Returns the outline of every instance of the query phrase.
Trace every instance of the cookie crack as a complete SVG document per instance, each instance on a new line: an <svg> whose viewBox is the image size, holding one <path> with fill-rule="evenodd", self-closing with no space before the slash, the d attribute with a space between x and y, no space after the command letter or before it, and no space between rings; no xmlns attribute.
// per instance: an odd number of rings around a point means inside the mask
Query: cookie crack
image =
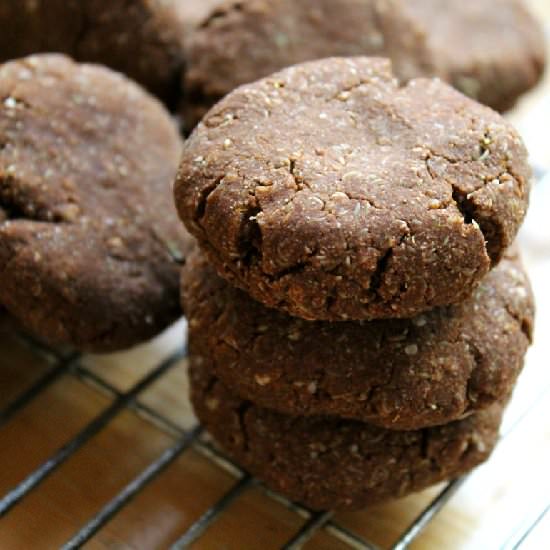
<svg viewBox="0 0 550 550"><path fill-rule="evenodd" d="M43 208L36 209L33 204L23 204L12 197L7 196L5 192L7 178L0 178L0 224L18 220L27 221L31 221L40 223L56 225L65 224L71 224L72 222L66 219L62 215L52 213L51 211Z"/></svg>
<svg viewBox="0 0 550 550"><path fill-rule="evenodd" d="M454 203L462 216L466 225L474 225L480 232L484 239L486 252L490 259L493 265L496 265L501 255L501 244L504 240L504 236L501 229L492 218L483 216L479 214L478 209L475 203L472 199L473 193L466 193L460 189L456 185L451 183L452 187L452 195Z"/></svg>
<svg viewBox="0 0 550 550"><path fill-rule="evenodd" d="M475 194L483 191L486 187L488 181L503 180L509 176L520 188L522 179L513 172L507 164L505 171L486 179L484 184L479 185L474 191L467 193L459 188L457 184L444 178L440 178L452 187L452 198L455 205L461 214L466 225L473 225L479 230L484 239L486 252L494 266L498 262L501 256L502 245L506 240L502 227L490 216L486 216L479 212L479 209L474 200ZM440 158L453 166L464 162L429 149L428 155L424 160L427 172L431 179L436 181L439 177L433 170L429 162L431 158ZM488 150L485 144L489 138L486 131L480 143L481 160Z"/></svg>
<svg viewBox="0 0 550 550"><path fill-rule="evenodd" d="M282 165L286 167L289 174L293 180L297 190L300 191L307 189L314 193L316 197L324 203L326 202L316 195L315 191L304 177L300 176L297 172L297 158L289 157ZM290 203L296 198L297 194L294 194L291 199Z"/></svg>
<svg viewBox="0 0 550 550"><path fill-rule="evenodd" d="M438 457L433 455L433 453L430 453L430 445L432 432L432 428L424 428L421 432L419 447L421 457L425 460L429 462L431 472L441 471L441 467L438 460Z"/></svg>
<svg viewBox="0 0 550 550"><path fill-rule="evenodd" d="M445 180L451 187L452 200L462 217L465 225L473 225L479 230L483 237L487 254L493 259L489 251L494 248L494 244L488 243L488 235L485 234L485 230L476 218L476 208L474 203L471 199L472 195L464 192L457 185L452 182ZM429 156L424 159L426 170L429 176L433 181L437 180L439 176L434 172L429 162L431 158L437 157L442 158L451 164L457 164L460 162L436 153L430 150Z"/></svg>
<svg viewBox="0 0 550 550"><path fill-rule="evenodd" d="M380 293L385 273L388 267L388 263L393 255L394 247L391 247L386 250L386 252L379 257L376 268L371 278L370 286L370 290L381 298Z"/></svg>
<svg viewBox="0 0 550 550"><path fill-rule="evenodd" d="M206 186L201 190L200 194L195 211L195 215L194 219L197 224L201 226L201 222L204 217L206 213L206 209L208 200L210 196L222 183L224 179L224 176L219 176L213 180Z"/></svg>
<svg viewBox="0 0 550 550"><path fill-rule="evenodd" d="M510 303L506 303L505 308L510 317L516 322L519 328L526 338L530 344L533 342L533 328L532 324L529 319L521 315L511 307Z"/></svg>
<svg viewBox="0 0 550 550"><path fill-rule="evenodd" d="M266 273L265 274L269 279L272 283L276 282L285 277L291 275L296 275L304 272L306 268L310 265L308 261L312 256L306 259L296 263L289 267L281 270L274 274L270 274Z"/></svg>
<svg viewBox="0 0 550 550"><path fill-rule="evenodd" d="M465 393L465 401L469 404L464 408L463 414L467 413L470 409L475 408L476 403L481 399L475 386L475 382L474 378L476 373L482 369L483 357L478 348L470 341L464 341L467 351L474 363L474 365L469 374L466 382Z"/></svg>
<svg viewBox="0 0 550 550"><path fill-rule="evenodd" d="M239 248L241 251L241 262L248 267L254 263L261 263L262 257L262 233L256 217L263 211L258 205L249 205L243 216L243 220L242 227L239 233Z"/></svg>
<svg viewBox="0 0 550 550"><path fill-rule="evenodd" d="M0 167L0 223L4 223L17 220L56 225L72 225L76 224L79 218L80 207L77 202L73 202L69 199L66 203L46 204L42 203L34 197L26 197L25 194L18 192L17 177L14 170L10 171L13 167L9 166L4 172ZM69 211L69 208L75 208L76 212ZM30 194L33 189L29 189Z"/></svg>
<svg viewBox="0 0 550 550"><path fill-rule="evenodd" d="M350 94L354 91L362 86L369 85L371 82L367 80L361 80L354 84L339 89L337 93L327 99L327 102L339 100L337 101L346 101L347 99L346 94Z"/></svg>
<svg viewBox="0 0 550 550"><path fill-rule="evenodd" d="M452 194L453 201L460 212L464 220L464 224L471 225L475 220L474 216L475 208L472 202L469 198L469 195L463 192L457 188L457 186L453 185ZM481 231L481 227L477 224L480 228Z"/></svg>
<svg viewBox="0 0 550 550"><path fill-rule="evenodd" d="M234 2L230 5L220 6L214 9L207 18L202 21L198 28L204 30L210 28L214 22L228 17L232 12L237 13L244 13L246 7L245 2Z"/></svg>
<svg viewBox="0 0 550 550"><path fill-rule="evenodd" d="M241 404L238 407L235 411L240 430L242 434L243 438L243 448L244 452L249 452L249 442L250 436L247 425L246 420L246 415L248 411L252 406L251 402L246 401Z"/></svg>
<svg viewBox="0 0 550 550"><path fill-rule="evenodd" d="M370 290L384 302L384 298L381 294L381 289L383 285L386 272L387 272L389 263L394 253L395 249L400 247L410 235L410 229L407 223L408 232L402 235L397 243L387 249L378 259L376 268L371 278L370 286Z"/></svg>

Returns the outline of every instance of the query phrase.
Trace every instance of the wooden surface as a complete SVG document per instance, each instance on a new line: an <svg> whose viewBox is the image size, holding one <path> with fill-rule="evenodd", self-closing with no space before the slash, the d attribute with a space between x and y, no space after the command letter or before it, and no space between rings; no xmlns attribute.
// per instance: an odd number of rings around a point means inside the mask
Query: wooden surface
<svg viewBox="0 0 550 550"><path fill-rule="evenodd" d="M411 548L420 549L497 549L517 531L527 519L534 518L550 501L550 364L550 290L550 179L535 188L531 213L520 238L539 303L536 342L529 354L527 365L506 418L503 430L506 434L490 462L478 469ZM122 488L173 443L175 435L129 409L124 411L0 521L0 549L49 549L58 547ZM236 482L232 475L193 449L183 454L98 533L86 547L92 549L148 549L165 548ZM72 375L65 375L0 429L0 494L4 494L105 409L114 398L101 389ZM204 550L266 550L278 548L302 526L304 519L253 487L241 495L193 547ZM85 358L86 366L122 392L128 389L180 343L184 329L181 323L153 343L124 354ZM339 514L336 521L384 548L389 546L434 495L433 490L359 513ZM47 362L36 357L0 323L0 410L52 367ZM549 78L544 86L525 100L511 117L524 134L536 164L550 169L550 144L546 137L550 111ZM186 429L194 423L186 395L185 362L181 362L140 397L140 401ZM338 550L348 547L330 533L323 530L306 545L307 549ZM527 538L525 549L549 548L550 516ZM550 19L550 1L533 0L533 6Z"/></svg>

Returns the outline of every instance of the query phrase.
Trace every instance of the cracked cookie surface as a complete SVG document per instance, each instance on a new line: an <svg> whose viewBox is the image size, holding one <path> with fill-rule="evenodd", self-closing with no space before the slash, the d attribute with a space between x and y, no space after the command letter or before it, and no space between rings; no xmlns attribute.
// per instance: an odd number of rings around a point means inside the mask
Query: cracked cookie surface
<svg viewBox="0 0 550 550"><path fill-rule="evenodd" d="M499 404L462 420L439 427L413 431L386 430L364 423L330 417L293 417L270 411L240 399L203 367L194 365L191 369L191 391L193 404L199 420L230 456L272 489L279 492L291 500L300 502L314 509L358 509L394 498L398 498L467 472L488 458L497 441L503 406Z"/></svg>
<svg viewBox="0 0 550 550"><path fill-rule="evenodd" d="M181 75L184 62L184 41L212 1L194 0L2 0L0 7L0 21L3 31L0 37L0 60L7 60L42 52L59 52L69 55L79 61L99 63L128 75L166 102L174 106L179 97L181 89Z"/></svg>
<svg viewBox="0 0 550 550"><path fill-rule="evenodd" d="M189 346L195 362L203 364L238 395L259 405L285 414L302 416L329 415L360 420L391 429L408 430L444 424L490 406L510 393L523 366L525 354L532 337L534 314L534 303L528 280L517 257L511 253L482 282L471 297L460 305L437 309L409 320L333 323L304 321L265 307L218 277L201 252L195 250L190 254L182 276L183 303L189 322Z"/></svg>
<svg viewBox="0 0 550 550"><path fill-rule="evenodd" d="M513 240L527 208L530 173L525 147L516 131L498 114L464 96L439 80L414 80L401 88L394 79L388 61L368 58L333 58L295 66L231 93L211 111L186 142L174 191L181 219L198 239L219 273L266 305L309 320L351 320L410 317L437 306L457 303L467 298Z"/></svg>
<svg viewBox="0 0 550 550"><path fill-rule="evenodd" d="M478 100L498 110L510 108L519 96L537 83L543 73L545 52L544 39L541 28L519 0L499 0L497 8L492 0L351 0L230 0L214 10L189 40L188 63L184 87L189 98L182 106L192 128L214 103L241 84L251 82L290 65L324 57L369 55L392 58L398 78L403 81L422 76L438 76Z"/></svg>
<svg viewBox="0 0 550 550"><path fill-rule="evenodd" d="M25 58L0 66L0 303L27 328L48 341L94 351L121 349L151 338L179 316L179 271L192 239L181 226L173 205L171 188L182 144L169 115L159 103L131 81L105 68L92 65L79 65L60 55L44 55Z"/></svg>

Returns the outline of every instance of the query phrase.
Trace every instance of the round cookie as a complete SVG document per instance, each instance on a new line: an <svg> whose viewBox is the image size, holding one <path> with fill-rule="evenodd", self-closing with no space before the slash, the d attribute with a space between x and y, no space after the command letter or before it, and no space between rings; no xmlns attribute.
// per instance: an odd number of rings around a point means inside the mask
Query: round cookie
<svg viewBox="0 0 550 550"><path fill-rule="evenodd" d="M445 480L454 478L470 470L488 458L497 441L503 406L498 405L459 421L440 427L404 432L383 429L364 423L330 417L292 417L273 412L238 398L202 367L191 368L191 393L195 411L201 422L229 455L273 490L315 509L360 509L389 499L401 497Z"/></svg>
<svg viewBox="0 0 550 550"><path fill-rule="evenodd" d="M67 54L79 61L94 62L109 66L128 75L168 103L175 105L181 91L181 80L184 61L184 40L209 7L203 0L6 0L2 0L0 7L0 21L3 31L0 36L0 60L8 60L39 52L58 52Z"/></svg>
<svg viewBox="0 0 550 550"><path fill-rule="evenodd" d="M541 28L525 8L521 0L499 0L497 10L493 0L396 0L259 0L230 0L212 12L210 16L190 38L188 45L188 69L185 74L185 88L188 98L183 106L191 128L213 104L238 86L266 76L285 67L306 61L334 56L378 56L392 58L397 76L403 81L420 76L438 76L482 102L498 110L509 108L519 96L537 83L543 71L545 54L544 38Z"/></svg>
<svg viewBox="0 0 550 550"><path fill-rule="evenodd" d="M172 185L182 144L174 125L161 104L129 80L105 68L92 65L79 65L60 55L33 56L0 66L0 303L28 329L55 344L66 344L86 350L103 351L125 348L154 336L179 316L179 271L192 240L181 226L172 203Z"/></svg>
<svg viewBox="0 0 550 550"><path fill-rule="evenodd" d="M190 349L196 360L206 363L217 377L238 395L261 406L294 416L331 415L364 421L390 429L409 430L447 423L488 407L509 395L523 366L525 353L531 340L534 317L534 305L529 283L517 257L508 257L485 278L472 297L459 305L437 309L410 320L332 323L304 321L265 307L218 277L200 253L192 252L183 271L182 284L184 308L188 317Z"/></svg>
<svg viewBox="0 0 550 550"><path fill-rule="evenodd" d="M198 239L219 273L266 305L309 320L407 318L438 306L458 303L467 298L513 240L527 208L531 172L524 145L516 131L498 114L464 96L439 80L414 80L402 88L394 81L388 61L369 58L332 58L296 66L233 92L212 109L186 142L174 193L181 219Z"/></svg>

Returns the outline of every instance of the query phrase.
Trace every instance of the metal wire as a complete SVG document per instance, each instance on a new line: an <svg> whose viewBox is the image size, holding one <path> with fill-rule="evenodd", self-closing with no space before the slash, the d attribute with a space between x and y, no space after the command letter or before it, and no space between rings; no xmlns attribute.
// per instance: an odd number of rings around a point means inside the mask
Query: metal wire
<svg viewBox="0 0 550 550"><path fill-rule="evenodd" d="M102 429L117 415L123 410L144 390L156 381L183 357L181 353L176 353L159 365L127 392L121 395L102 413L93 420L71 440L57 451L26 478L0 500L0 518L4 515L51 474L56 469Z"/></svg>
<svg viewBox="0 0 550 550"><path fill-rule="evenodd" d="M119 493L95 516L75 535L63 546L63 550L72 550L80 547L87 542L113 517L150 482L155 478L185 451L200 434L202 430L201 426L196 426L191 432L187 434L173 446L165 451L157 460L152 463Z"/></svg>
<svg viewBox="0 0 550 550"><path fill-rule="evenodd" d="M530 514L509 540L502 548L501 550L515 550L519 549L529 536L550 512L550 503L544 506L542 512L540 509L536 510L534 514Z"/></svg>
<svg viewBox="0 0 550 550"><path fill-rule="evenodd" d="M307 521L293 538L282 547L283 550L298 550L316 534L334 515L332 511L327 511L323 512L318 512L312 515L308 521Z"/></svg>
<svg viewBox="0 0 550 550"><path fill-rule="evenodd" d="M200 537L208 528L243 492L251 486L253 480L249 474L245 473L237 483L220 499L199 518L194 524L190 526L186 533L179 538L172 546L172 550L182 550L189 547L192 543L199 539Z"/></svg>
<svg viewBox="0 0 550 550"><path fill-rule="evenodd" d="M55 366L48 371L32 385L22 394L4 408L0 413L0 427L7 423L13 416L31 402L36 397L48 388L77 364L79 359L79 354L73 354L65 358L61 358L56 366Z"/></svg>
<svg viewBox="0 0 550 550"><path fill-rule="evenodd" d="M429 504L405 531L392 548L392 550L404 550L414 541L459 489L466 479L466 477L462 477L448 484Z"/></svg>
<svg viewBox="0 0 550 550"><path fill-rule="evenodd" d="M115 418L123 410L130 409L175 438L175 443L150 464L116 495L69 540L63 548L68 550L82 547L87 542L153 480L190 447L196 448L205 457L237 477L234 485L215 503L202 514L172 546L173 550L186 549L201 537L243 493L253 485L263 486L200 436L202 428L197 426L188 431L160 413L139 401L140 394L156 382L186 356L186 348L181 349L153 368L149 373L127 392L121 392L108 382L82 365L80 354L61 355L37 342L25 337L24 342L33 351L50 362L52 366L42 377L0 412L0 426L12 419L16 414L63 376L72 375L106 393L113 399L113 403L0 500L0 518L7 513L46 478ZM376 545L366 540L339 524L331 512L315 512L272 493L264 488L264 493L305 518L305 522L282 548L290 550L297 550L323 529L351 547L364 550L378 550ZM405 550L430 523L458 490L467 478L463 477L447 485L426 507L393 545L392 550ZM505 548L512 550L520 547L529 534L550 511L550 503L526 518ZM529 410L502 436L507 435L519 425Z"/></svg>

